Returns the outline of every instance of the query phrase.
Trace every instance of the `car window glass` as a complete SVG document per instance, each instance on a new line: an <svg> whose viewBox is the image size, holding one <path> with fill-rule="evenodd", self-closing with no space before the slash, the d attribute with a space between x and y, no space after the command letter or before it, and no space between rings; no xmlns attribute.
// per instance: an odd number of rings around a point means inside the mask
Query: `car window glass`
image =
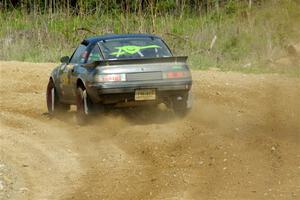
<svg viewBox="0 0 300 200"><path fill-rule="evenodd" d="M92 50L89 55L87 62L88 63L92 63L92 62L101 60L100 51L99 47L98 46L97 44Z"/></svg>
<svg viewBox="0 0 300 200"><path fill-rule="evenodd" d="M164 57L168 57L172 56L171 52L162 40L158 38L119 38L115 39L112 39L99 42L100 47L104 57L104 59L130 59L145 58Z"/></svg>
<svg viewBox="0 0 300 200"><path fill-rule="evenodd" d="M72 57L71 61L69 62L72 63L83 63L85 61L86 53L86 46L82 45L80 45L76 50Z"/></svg>

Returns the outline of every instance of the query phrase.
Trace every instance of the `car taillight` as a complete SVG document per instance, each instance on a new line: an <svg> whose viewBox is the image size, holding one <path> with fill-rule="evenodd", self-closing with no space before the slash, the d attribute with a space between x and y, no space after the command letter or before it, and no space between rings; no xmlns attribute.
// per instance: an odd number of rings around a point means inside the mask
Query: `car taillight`
<svg viewBox="0 0 300 200"><path fill-rule="evenodd" d="M168 71L170 72L165 72L163 76L165 80L166 79L172 79L189 77L190 75L191 74L187 71Z"/></svg>
<svg viewBox="0 0 300 200"><path fill-rule="evenodd" d="M122 81L126 81L126 74L104 74L102 75L97 75L96 77L96 81L99 82L109 82Z"/></svg>

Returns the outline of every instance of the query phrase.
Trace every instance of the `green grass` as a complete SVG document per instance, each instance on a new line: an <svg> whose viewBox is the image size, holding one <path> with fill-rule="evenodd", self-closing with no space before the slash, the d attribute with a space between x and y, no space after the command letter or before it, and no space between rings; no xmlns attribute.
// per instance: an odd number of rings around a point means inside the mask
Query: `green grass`
<svg viewBox="0 0 300 200"><path fill-rule="evenodd" d="M123 13L99 14L80 16L68 16L64 13L34 15L30 14L24 14L19 11L0 12L0 60L14 60L38 62L58 62L60 57L64 55L70 55L78 43L85 37L109 33L152 33L162 36L177 55L188 55L190 65L195 69L218 68L223 71L233 71L271 73L285 73L299 76L300 72L298 66L283 70L279 70L269 67L269 61L273 60L286 55L286 46L300 41L300 4L290 0L283 0L279 1L270 1L258 7L254 7L250 10L245 4L231 4L217 11L213 11L205 15L199 15L195 13L184 13L180 16L167 14L154 16L150 14L135 14L127 15ZM211 51L209 47L214 36L218 37ZM91 31L79 30L83 28Z"/></svg>

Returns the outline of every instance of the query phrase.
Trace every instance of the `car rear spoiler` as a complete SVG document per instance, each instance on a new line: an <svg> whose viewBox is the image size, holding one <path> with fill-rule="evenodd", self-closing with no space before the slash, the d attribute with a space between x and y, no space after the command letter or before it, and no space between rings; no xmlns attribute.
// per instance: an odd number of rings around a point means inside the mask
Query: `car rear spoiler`
<svg viewBox="0 0 300 200"><path fill-rule="evenodd" d="M172 57L168 57L150 58L130 59L111 60L95 61L88 64L83 64L84 67L91 67L102 66L117 65L136 64L140 64L159 63L171 63L169 62L176 63L184 63L186 62L188 57L186 56L176 56Z"/></svg>

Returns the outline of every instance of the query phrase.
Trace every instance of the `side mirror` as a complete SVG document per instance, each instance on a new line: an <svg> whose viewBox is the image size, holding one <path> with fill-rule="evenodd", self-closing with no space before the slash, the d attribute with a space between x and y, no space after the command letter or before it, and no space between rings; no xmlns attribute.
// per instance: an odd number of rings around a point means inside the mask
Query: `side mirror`
<svg viewBox="0 0 300 200"><path fill-rule="evenodd" d="M65 56L60 59L61 63L65 63L68 64L70 59L69 56Z"/></svg>

